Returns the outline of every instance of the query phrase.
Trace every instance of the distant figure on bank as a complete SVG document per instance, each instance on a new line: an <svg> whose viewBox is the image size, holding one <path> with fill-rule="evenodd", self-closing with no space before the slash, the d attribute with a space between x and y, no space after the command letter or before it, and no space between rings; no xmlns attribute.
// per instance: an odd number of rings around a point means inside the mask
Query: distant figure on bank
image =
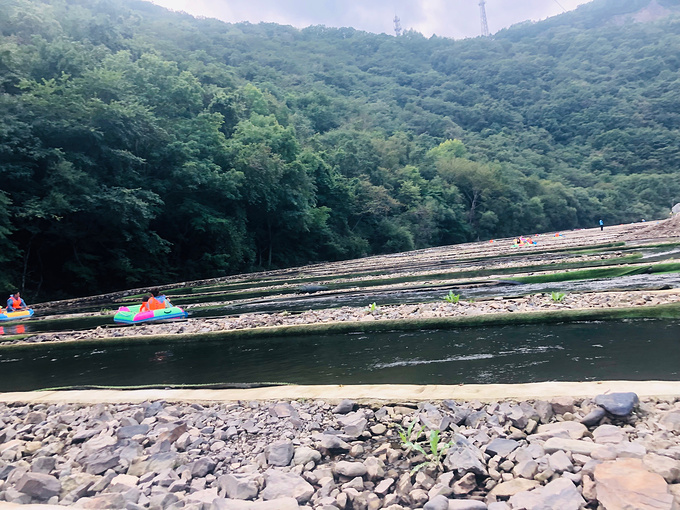
<svg viewBox="0 0 680 510"><path fill-rule="evenodd" d="M7 312L12 312L18 310L24 310L28 308L26 304L20 295L20 291L17 291L9 297L7 301Z"/></svg>
<svg viewBox="0 0 680 510"><path fill-rule="evenodd" d="M161 294L158 289L152 289L150 292L148 297L144 300L140 311L150 311L160 309L168 308L173 307L169 300L165 295Z"/></svg>
<svg viewBox="0 0 680 510"><path fill-rule="evenodd" d="M603 230L604 223L602 219L600 219L599 222L600 228L602 232Z"/></svg>

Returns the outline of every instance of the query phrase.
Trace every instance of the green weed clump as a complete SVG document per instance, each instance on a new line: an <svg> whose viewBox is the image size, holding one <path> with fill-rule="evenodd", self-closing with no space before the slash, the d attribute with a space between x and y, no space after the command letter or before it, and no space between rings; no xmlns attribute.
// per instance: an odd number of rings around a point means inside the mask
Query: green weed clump
<svg viewBox="0 0 680 510"><path fill-rule="evenodd" d="M460 296L459 294L454 294L452 290L450 290L448 294L443 297L443 300L449 303L451 303L455 304L459 302Z"/></svg>
<svg viewBox="0 0 680 510"><path fill-rule="evenodd" d="M367 311L373 313L377 311L379 311L379 309L378 305L374 302L367 307Z"/></svg>
<svg viewBox="0 0 680 510"><path fill-rule="evenodd" d="M416 421L414 420L406 430L399 424L396 425L403 448L407 450L407 452L414 451L423 455L427 459L412 468L411 473L412 475L421 469L431 467L437 470L443 470L442 458L445 456L450 447L454 445L454 441L446 442L441 442L441 432L438 430L431 430L425 442L421 444L418 440L423 432L424 426L422 426L414 432L413 431ZM425 449L429 447L429 452Z"/></svg>
<svg viewBox="0 0 680 510"><path fill-rule="evenodd" d="M563 301L566 295L565 293L557 292L553 292L552 291L551 296L552 301L558 303Z"/></svg>

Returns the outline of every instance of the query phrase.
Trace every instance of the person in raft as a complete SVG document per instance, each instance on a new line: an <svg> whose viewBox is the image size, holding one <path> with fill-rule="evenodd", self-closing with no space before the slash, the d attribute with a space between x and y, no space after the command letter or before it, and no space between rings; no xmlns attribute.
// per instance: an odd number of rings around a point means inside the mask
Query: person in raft
<svg viewBox="0 0 680 510"><path fill-rule="evenodd" d="M139 311L150 311L160 309L168 308L172 307L170 300L157 289L153 289L149 292L149 296L144 300L142 305Z"/></svg>
<svg viewBox="0 0 680 510"><path fill-rule="evenodd" d="M18 310L24 310L28 308L26 304L20 295L20 291L17 291L9 297L7 301L7 312L12 312Z"/></svg>

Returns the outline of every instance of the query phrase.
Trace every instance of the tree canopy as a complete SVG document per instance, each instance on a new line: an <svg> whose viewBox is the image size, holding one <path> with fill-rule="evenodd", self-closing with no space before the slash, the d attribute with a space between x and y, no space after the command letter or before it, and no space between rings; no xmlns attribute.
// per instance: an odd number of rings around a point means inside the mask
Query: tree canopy
<svg viewBox="0 0 680 510"><path fill-rule="evenodd" d="M487 38L455 40L408 31L399 37L317 26L301 30L273 24L230 24L173 12L136 0L0 0L0 257L4 270L0 279L3 289L21 288L30 299L56 298L262 269L393 252L495 237L594 226L601 217L607 224L665 216L680 196L680 101L676 92L680 81L680 0L656 0L666 15L652 22L636 23L631 18L652 0L596 0L572 12L537 23L524 23Z"/></svg>

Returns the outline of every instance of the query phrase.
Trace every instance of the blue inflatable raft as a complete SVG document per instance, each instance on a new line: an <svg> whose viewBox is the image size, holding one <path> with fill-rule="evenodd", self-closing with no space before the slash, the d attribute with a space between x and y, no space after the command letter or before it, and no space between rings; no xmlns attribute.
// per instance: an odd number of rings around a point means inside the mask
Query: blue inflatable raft
<svg viewBox="0 0 680 510"><path fill-rule="evenodd" d="M0 314L0 321L8 321L24 319L29 318L35 313L31 308L24 310L18 310L11 312L6 311Z"/></svg>

